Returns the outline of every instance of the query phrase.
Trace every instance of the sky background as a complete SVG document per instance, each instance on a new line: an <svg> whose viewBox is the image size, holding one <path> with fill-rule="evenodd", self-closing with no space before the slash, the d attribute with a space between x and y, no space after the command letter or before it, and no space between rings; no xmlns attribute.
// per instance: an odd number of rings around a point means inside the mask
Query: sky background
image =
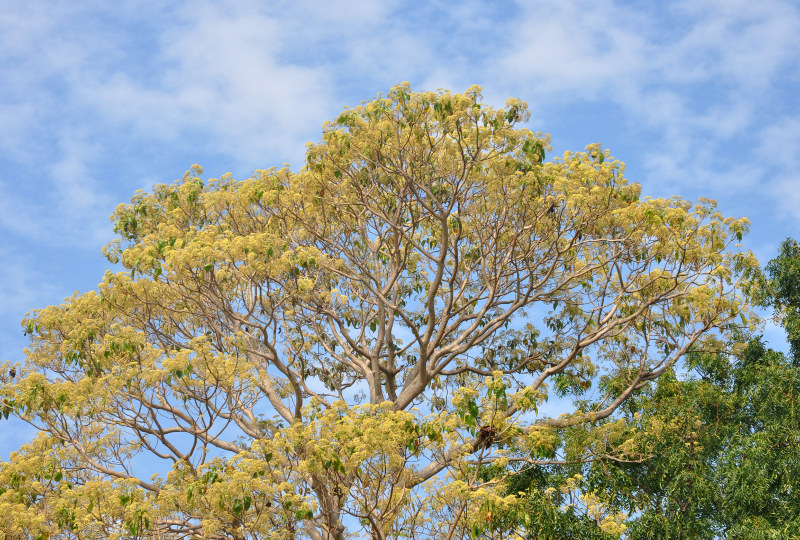
<svg viewBox="0 0 800 540"><path fill-rule="evenodd" d="M23 361L25 341L19 322L28 310L59 303L74 292L94 289L108 265L99 250L114 237L108 215L137 190L178 180L194 162L204 166L207 179L229 171L243 179L254 170L288 163L295 170L303 164L305 142L320 140L321 123L405 80L416 90L448 89L459 93L474 84L482 85L485 102L501 107L511 95L530 103L529 129L551 133L555 156L599 141L627 166L628 180L642 183L645 196L717 199L722 214L749 217L753 225L743 244L765 262L775 256L780 241L789 236L800 239L800 4L794 0L582 1L575 0L501 1L307 1L77 2L0 0L0 363ZM32 434L18 423L0 423L0 459ZM781 332L767 328L770 345L783 348Z"/></svg>

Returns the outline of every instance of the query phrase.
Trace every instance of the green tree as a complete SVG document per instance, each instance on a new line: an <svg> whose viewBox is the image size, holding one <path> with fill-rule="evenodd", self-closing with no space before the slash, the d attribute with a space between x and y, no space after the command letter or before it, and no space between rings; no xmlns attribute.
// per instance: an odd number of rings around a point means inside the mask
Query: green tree
<svg viewBox="0 0 800 540"><path fill-rule="evenodd" d="M796 365L800 365L800 246L795 240L788 238L780 245L780 254L766 265L767 280L766 287L761 291L762 297L760 303L766 307L773 307L776 315L783 323L791 349L793 361Z"/></svg>
<svg viewBox="0 0 800 540"><path fill-rule="evenodd" d="M622 166L597 145L546 163L548 138L517 126L529 116L524 103L513 99L497 111L481 103L478 87L461 94L413 92L400 85L387 95L345 112L324 127L322 143L310 145L302 170L268 169L240 182L227 176L203 182L199 166L174 185L159 185L118 208L113 216L120 239L104 252L125 271L106 274L97 289L32 313L23 323L32 340L17 378L2 384L3 411L35 426L41 434L0 466L0 507L5 535L21 537L161 537L342 539L361 530L373 538L498 536L518 534L516 519L528 499L503 490L500 473L510 464L541 465L559 428L596 425L710 334L732 330L746 307L738 293L742 271L755 266L752 256L727 250L746 231L747 221L721 217L711 201L640 198L640 187L623 179ZM551 415L536 412L550 392L591 391L598 397ZM619 532L621 515L607 512L588 491L574 501L607 532ZM598 440L613 432L602 424L590 432Z"/></svg>
<svg viewBox="0 0 800 540"><path fill-rule="evenodd" d="M767 347L760 338L738 337L726 353L697 350L689 354L683 369L666 373L654 385L628 400L618 415L624 426L611 446L625 440L632 441L640 459L611 460L589 444L586 426L561 432L560 450L572 458L550 467L549 476L532 482L522 475L510 489L523 491L532 483L531 499L540 499L543 488L562 486L569 475L583 474L583 490L592 490L611 508L628 512L627 539L716 538L766 539L796 537L800 528L800 408L796 403L800 392L800 369L794 348L790 357ZM800 253L794 240L783 242L778 256L767 264L763 275L755 274L755 291L763 306L774 306L785 322L789 343L800 343L798 329L792 322L800 307L797 285L800 281ZM568 513L552 511L533 531L538 537L569 537L549 532L557 525L566 521L574 531L581 523ZM592 453L598 458L590 462L581 462L579 458Z"/></svg>

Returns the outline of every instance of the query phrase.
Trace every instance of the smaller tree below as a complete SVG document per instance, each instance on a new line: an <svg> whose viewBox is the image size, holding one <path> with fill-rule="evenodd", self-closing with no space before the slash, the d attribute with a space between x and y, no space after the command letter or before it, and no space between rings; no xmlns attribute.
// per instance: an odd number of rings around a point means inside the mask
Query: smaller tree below
<svg viewBox="0 0 800 540"><path fill-rule="evenodd" d="M731 336L730 352L693 351L683 370L667 372L655 385L631 398L620 410L623 422L608 420L609 425L619 424L610 445L628 444L642 458L621 460L602 455L588 463L582 457L592 453L587 446L587 431L582 425L560 431L558 449L571 459L521 474L509 487L509 492L528 492L529 506L540 519L527 530L535 538L581 538L599 534L599 527L571 511L558 508L562 491L577 474L581 480L565 492L593 491L610 512L621 511L628 513L626 539L705 538L752 539L795 538L800 527L800 412L797 402L800 391L800 369L796 358L768 348L761 339L738 335ZM765 275L756 273L752 288L764 306L777 306L784 319L790 343L798 338L789 321L800 305L800 297L792 298L791 285L800 275L800 252L792 239L783 243L778 256L767 264ZM552 497L542 496L550 489Z"/></svg>

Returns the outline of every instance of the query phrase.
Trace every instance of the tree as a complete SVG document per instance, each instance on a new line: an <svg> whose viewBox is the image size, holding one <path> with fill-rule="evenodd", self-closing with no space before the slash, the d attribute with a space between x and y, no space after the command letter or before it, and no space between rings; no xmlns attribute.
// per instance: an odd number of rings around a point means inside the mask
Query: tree
<svg viewBox="0 0 800 540"><path fill-rule="evenodd" d="M742 271L755 265L752 255L727 250L746 231L747 221L721 217L711 201L640 198L640 186L622 178L622 165L597 145L546 163L548 138L517 126L529 117L525 103L512 99L498 111L481 103L477 86L462 94L413 92L401 84L385 96L345 112L323 129L323 142L308 146L307 163L299 172L271 168L239 182L227 175L204 183L197 165L180 182L137 195L113 214L120 239L104 252L126 271L106 274L98 289L32 313L23 323L31 341L24 367L2 387L3 411L37 426L41 435L2 464L0 505L7 534L28 537L162 537L339 539L361 530L375 538L515 535L523 496L503 491L500 472L510 463L533 468L546 461L557 428L597 424L708 337L748 321L738 290ZM539 411L551 392L581 392L585 398L558 416ZM619 530L620 515L600 520L607 531Z"/></svg>
<svg viewBox="0 0 800 540"><path fill-rule="evenodd" d="M787 334L794 365L800 366L800 246L796 240L788 238L781 244L779 255L768 263L766 267L766 277L761 278L761 288L756 295L763 307L773 307L778 318L782 323Z"/></svg>
<svg viewBox="0 0 800 540"><path fill-rule="evenodd" d="M793 357L766 348L760 337L750 338L745 348L732 358L711 354L694 354L690 364L694 378L659 385L659 390L644 401L647 411L641 418L644 431L651 424L666 424L667 418L679 416L695 424L688 429L673 424L660 439L662 445L671 447L668 460L663 453L650 462L645 470L630 471L643 488L639 493L646 502L644 514L634 528L634 538L665 537L652 534L653 525L684 533L683 537L714 538L721 534L728 538L789 538L800 528L800 459L800 415L795 396L800 395L800 367L797 362L798 330L794 323L800 300L796 293L800 266L800 252L795 241L788 239L781 246L778 256L766 265L765 273L754 276L753 295L762 306L775 306L779 314L786 313L784 324ZM670 520L659 518L652 501L664 501L672 510ZM677 485L685 472L696 477L681 488ZM669 438L678 441L670 446Z"/></svg>
<svg viewBox="0 0 800 540"><path fill-rule="evenodd" d="M581 474L582 488L594 492L610 510L625 511L633 516L627 522L626 539L694 538L765 539L795 537L800 529L800 414L796 399L800 392L800 370L796 358L767 348L760 337L733 335L728 353L694 350L680 371L672 370L659 378L655 385L632 397L621 408L618 420L624 420L617 439L631 441L633 449L644 457L638 460L597 459L587 462L576 459L518 476L508 490L529 492L534 503L548 487L560 488L572 475ZM790 345L799 341L791 316L800 306L800 299L790 293L800 277L800 253L794 240L783 242L778 256L767 264L765 274L756 273L750 288L762 306L777 306L779 316L783 314ZM534 537L547 537L551 530L566 522L572 531L580 530L580 519L551 508L536 525ZM560 451L575 456L586 453L584 431L578 427L562 431Z"/></svg>

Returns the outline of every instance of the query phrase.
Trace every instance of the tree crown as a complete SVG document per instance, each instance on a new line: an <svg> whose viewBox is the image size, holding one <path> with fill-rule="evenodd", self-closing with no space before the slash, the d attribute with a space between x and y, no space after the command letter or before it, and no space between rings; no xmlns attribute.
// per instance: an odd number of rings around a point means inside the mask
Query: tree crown
<svg viewBox="0 0 800 540"><path fill-rule="evenodd" d="M727 250L748 229L746 220L721 217L712 201L642 198L640 185L626 182L622 165L597 144L548 162L549 138L517 126L529 116L524 102L512 99L500 110L483 104L477 86L462 94L417 92L402 84L385 96L346 111L323 128L322 143L310 144L302 170L267 169L239 182L227 175L204 183L197 165L179 182L139 193L112 215L119 238L104 253L127 271L107 273L98 289L33 313L23 322L32 342L20 379L3 386L4 410L36 425L44 435L3 466L4 477L33 474L21 464L33 451L46 454L59 474L32 504L63 495L67 481L73 502L71 521L32 522L18 517L20 530L94 529L239 536L277 530L317 538L343 538L347 513L379 539L417 531L453 537L499 524L515 505L481 469L511 463L532 465L549 459L551 429L606 419L633 393L663 373L703 339L750 321L738 291L740 273L756 264L751 255ZM550 395L575 396L575 405L560 416L537 412ZM149 481L142 476L138 454L164 459L169 472ZM97 511L91 501L112 492L120 503ZM431 518L448 524L449 531L432 526Z"/></svg>

